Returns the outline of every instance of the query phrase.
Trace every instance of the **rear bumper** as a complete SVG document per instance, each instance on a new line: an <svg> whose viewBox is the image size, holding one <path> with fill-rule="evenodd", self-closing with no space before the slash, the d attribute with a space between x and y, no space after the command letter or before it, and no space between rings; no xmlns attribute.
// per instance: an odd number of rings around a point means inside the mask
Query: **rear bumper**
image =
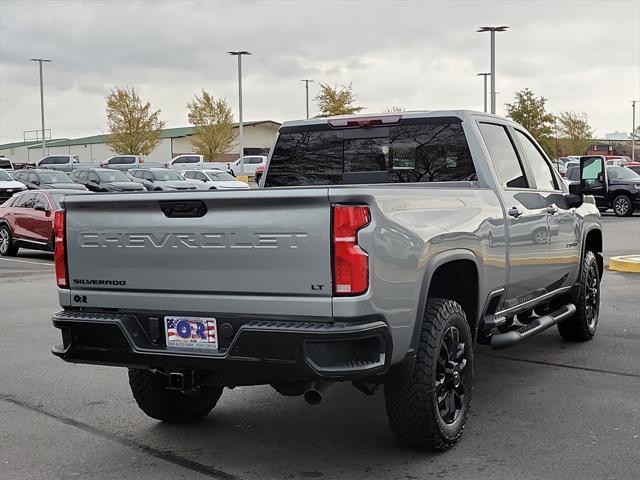
<svg viewBox="0 0 640 480"><path fill-rule="evenodd" d="M68 362L157 369L165 371L194 370L211 372L227 384L249 384L272 383L276 381L327 380L339 381L375 376L388 371L392 350L392 342L388 327L382 320L368 318L356 319L352 322L323 322L298 319L261 320L236 318L228 322L219 317L220 350L214 351L186 351L167 348L165 344L162 316L133 313L122 314L61 311L52 316L53 325L62 331L63 344L52 347L52 353ZM149 318L154 321L149 329Z"/></svg>

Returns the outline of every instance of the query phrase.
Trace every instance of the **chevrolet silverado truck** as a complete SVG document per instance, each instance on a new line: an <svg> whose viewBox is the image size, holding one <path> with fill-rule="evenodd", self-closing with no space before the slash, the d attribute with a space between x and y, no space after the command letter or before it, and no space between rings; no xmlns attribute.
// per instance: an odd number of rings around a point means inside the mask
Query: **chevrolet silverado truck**
<svg viewBox="0 0 640 480"><path fill-rule="evenodd" d="M248 191L201 191L115 195L68 196L55 218L55 266L61 311L53 315L53 325L61 330L62 343L53 347L53 354L69 362L128 367L132 395L146 415L167 422L195 422L210 413L226 387L269 384L282 395L302 395L311 405L319 402L330 383L348 381L368 395L382 386L391 430L406 445L439 452L453 446L462 435L471 405L475 349L478 344L498 349L513 346L555 325L566 342L587 341L594 336L598 321L603 258L600 216L589 191L606 187L603 159L589 156L581 160L581 181L568 188L538 144L523 127L504 118L472 111L436 111L322 118L286 122L281 126L259 189Z"/></svg>

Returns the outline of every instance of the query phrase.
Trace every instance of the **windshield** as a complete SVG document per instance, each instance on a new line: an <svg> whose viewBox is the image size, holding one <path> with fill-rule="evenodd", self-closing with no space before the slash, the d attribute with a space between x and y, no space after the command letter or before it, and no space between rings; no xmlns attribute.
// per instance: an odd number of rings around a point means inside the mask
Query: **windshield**
<svg viewBox="0 0 640 480"><path fill-rule="evenodd" d="M264 187L369 183L439 182L448 181L476 181L475 169L460 120L456 118L442 117L416 121L408 119L387 127L334 129L328 125L315 125L311 128L291 127L282 129L275 146Z"/></svg>
<svg viewBox="0 0 640 480"><path fill-rule="evenodd" d="M13 180L11 176L5 171L4 170L0 170L0 181L11 181Z"/></svg>
<svg viewBox="0 0 640 480"><path fill-rule="evenodd" d="M50 172L43 172L39 173L40 181L45 184L64 183L74 183L72 179L66 174L62 172L56 172L52 171Z"/></svg>
<svg viewBox="0 0 640 480"><path fill-rule="evenodd" d="M608 167L607 172L609 179L613 180L620 179L636 179L640 178L640 175L629 168L616 166L617 167Z"/></svg>
<svg viewBox="0 0 640 480"><path fill-rule="evenodd" d="M170 170L154 170L153 173L155 180L160 181L181 180L185 180L178 172Z"/></svg>
<svg viewBox="0 0 640 480"><path fill-rule="evenodd" d="M210 171L206 171L206 172L211 179L215 181L235 181L236 179L231 175L226 172L213 170L214 171L208 170Z"/></svg>
<svg viewBox="0 0 640 480"><path fill-rule="evenodd" d="M123 173L114 169L113 171L101 171L96 173L102 182L130 182L131 180Z"/></svg>

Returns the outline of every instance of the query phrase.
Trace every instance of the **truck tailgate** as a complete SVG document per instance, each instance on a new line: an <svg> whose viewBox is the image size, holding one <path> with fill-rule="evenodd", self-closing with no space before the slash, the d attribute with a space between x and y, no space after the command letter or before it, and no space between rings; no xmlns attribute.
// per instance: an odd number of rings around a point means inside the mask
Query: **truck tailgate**
<svg viewBox="0 0 640 480"><path fill-rule="evenodd" d="M197 192L80 195L67 197L65 201L66 217L66 237L69 279L71 289L167 294L260 295L331 297L331 279L330 208L327 189L298 189L262 191L201 191Z"/></svg>

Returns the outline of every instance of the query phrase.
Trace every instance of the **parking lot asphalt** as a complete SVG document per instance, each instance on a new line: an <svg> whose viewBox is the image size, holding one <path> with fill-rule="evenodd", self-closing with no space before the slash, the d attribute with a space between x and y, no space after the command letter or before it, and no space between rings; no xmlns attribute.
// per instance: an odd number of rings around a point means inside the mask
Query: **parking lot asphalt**
<svg viewBox="0 0 640 480"><path fill-rule="evenodd" d="M200 423L186 426L161 424L142 415L130 394L125 369L64 363L50 354L50 346L59 342L59 332L51 326L50 316L58 307L50 254L24 251L15 259L0 258L0 321L3 331L0 355L0 478L9 480L74 478L111 479L239 478L244 479L372 478L381 479L445 478L468 479L638 479L640 451L640 275L607 271L604 276L599 330L594 340L583 344L564 343L553 328L524 344L498 353L482 345L477 347L475 388L471 419L460 444L444 454L432 454L406 449L396 443L387 425L381 390L369 398L346 384L330 387L321 406L309 406L300 398L283 398L269 387L246 387L226 390L216 409ZM640 219L604 216L605 256L640 253Z"/></svg>

